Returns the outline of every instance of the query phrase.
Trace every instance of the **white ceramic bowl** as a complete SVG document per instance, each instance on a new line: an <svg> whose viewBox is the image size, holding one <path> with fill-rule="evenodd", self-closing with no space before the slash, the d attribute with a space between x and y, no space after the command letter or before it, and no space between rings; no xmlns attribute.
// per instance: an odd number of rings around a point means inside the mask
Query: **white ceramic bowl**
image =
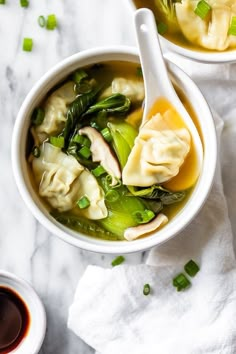
<svg viewBox="0 0 236 354"><path fill-rule="evenodd" d="M203 136L204 150L204 159L202 172L191 196L181 211L162 229L153 235L130 242L126 241L110 241L89 237L71 230L58 223L49 213L45 208L36 193L32 187L27 170L27 164L25 156L26 144L26 139L31 115L33 110L41 101L49 90L75 70L80 67L109 60L114 60L127 61L139 63L139 58L136 48L126 47L113 47L109 48L99 48L85 51L74 55L66 59L47 72L32 89L24 101L17 117L13 133L12 148L12 161L15 178L18 188L25 202L35 217L50 231L62 239L74 245L87 250L105 253L121 254L145 250L162 243L168 240L181 231L194 217L202 206L210 190L214 175L217 153L216 136L215 129L211 113L205 100L198 88L192 81L182 70L172 63L168 62L168 68L173 80L181 89L189 99L192 106L198 117Z"/></svg>
<svg viewBox="0 0 236 354"><path fill-rule="evenodd" d="M37 354L40 349L44 339L46 328L46 316L45 312L44 307L40 299L32 287L24 280L11 273L1 270L0 271L0 287L5 287L14 292L22 299L26 306L29 312L29 318L30 318L28 331L25 336L19 344L14 350L8 353L21 354Z"/></svg>
<svg viewBox="0 0 236 354"><path fill-rule="evenodd" d="M229 51L221 51L223 52L217 51L199 51L186 48L185 48L174 43L160 35L159 36L162 48L164 49L164 51L170 52L187 58L192 60L204 63L213 63L217 64L235 62L236 60L236 49ZM136 8L132 0L128 0L128 4L130 9L131 14L131 16L136 9Z"/></svg>

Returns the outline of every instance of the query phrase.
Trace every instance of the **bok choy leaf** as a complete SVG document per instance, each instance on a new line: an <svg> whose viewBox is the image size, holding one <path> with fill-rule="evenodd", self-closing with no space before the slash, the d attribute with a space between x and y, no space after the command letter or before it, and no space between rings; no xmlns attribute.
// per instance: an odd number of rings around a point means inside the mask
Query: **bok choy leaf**
<svg viewBox="0 0 236 354"><path fill-rule="evenodd" d="M158 8L158 12L160 13L160 21L166 25L167 25L168 31L171 32L175 32L179 31L179 27L176 15L175 8L175 3L179 1L177 0L155 0L156 7Z"/></svg>
<svg viewBox="0 0 236 354"><path fill-rule="evenodd" d="M98 102L90 107L85 113L85 115L98 112L100 111L104 111L110 113L124 113L128 112L129 108L130 108L131 102L127 97L121 94L117 93L116 93Z"/></svg>

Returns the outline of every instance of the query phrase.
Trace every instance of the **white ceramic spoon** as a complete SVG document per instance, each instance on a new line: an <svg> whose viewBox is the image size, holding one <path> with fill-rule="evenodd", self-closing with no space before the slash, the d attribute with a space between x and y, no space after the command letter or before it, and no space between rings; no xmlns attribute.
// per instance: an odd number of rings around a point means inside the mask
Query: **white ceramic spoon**
<svg viewBox="0 0 236 354"><path fill-rule="evenodd" d="M163 97L169 101L179 114L187 127L192 137L192 140L195 147L198 163L197 167L199 173L201 168L203 159L203 147L197 130L191 118L177 95L169 77L160 46L158 36L155 18L151 10L145 9L136 10L134 19L135 21L136 35L138 43L141 64L145 88L145 103L142 124L146 122L148 113L157 99Z"/></svg>

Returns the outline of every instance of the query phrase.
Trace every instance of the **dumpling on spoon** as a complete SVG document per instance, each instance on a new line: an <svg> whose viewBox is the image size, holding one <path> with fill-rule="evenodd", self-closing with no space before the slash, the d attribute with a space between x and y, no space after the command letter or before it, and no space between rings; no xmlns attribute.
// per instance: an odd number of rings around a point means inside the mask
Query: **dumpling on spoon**
<svg viewBox="0 0 236 354"><path fill-rule="evenodd" d="M127 185L138 186L142 187L156 184L160 184L168 181L177 175L187 156L190 150L191 142L191 137L189 131L184 127L177 128L173 129L168 122L168 110L163 114L158 113L150 118L140 129L139 133L135 141L135 144L129 156L127 163L124 168L122 173L123 183Z"/></svg>

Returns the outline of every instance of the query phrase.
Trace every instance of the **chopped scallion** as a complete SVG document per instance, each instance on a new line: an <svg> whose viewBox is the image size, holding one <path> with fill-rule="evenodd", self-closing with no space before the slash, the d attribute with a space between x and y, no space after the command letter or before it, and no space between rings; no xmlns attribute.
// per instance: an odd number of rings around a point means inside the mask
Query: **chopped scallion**
<svg viewBox="0 0 236 354"><path fill-rule="evenodd" d="M34 146L32 150L32 155L37 158L41 157L40 156L40 150L38 146Z"/></svg>
<svg viewBox="0 0 236 354"><path fill-rule="evenodd" d="M52 14L48 15L46 24L46 28L49 30L54 30L57 26L57 19L55 15L56 14Z"/></svg>
<svg viewBox="0 0 236 354"><path fill-rule="evenodd" d="M146 209L143 211L137 211L132 214L133 217L135 221L139 224L147 223L152 220L155 216L155 214L152 210Z"/></svg>
<svg viewBox="0 0 236 354"><path fill-rule="evenodd" d="M204 0L200 0L197 4L196 9L195 7L194 13L202 19L205 19L209 12L210 12L211 8L211 6Z"/></svg>
<svg viewBox="0 0 236 354"><path fill-rule="evenodd" d="M84 137L82 135L76 134L73 138L73 142L75 142L81 145L83 145Z"/></svg>
<svg viewBox="0 0 236 354"><path fill-rule="evenodd" d="M167 24L166 24L162 22L161 22L157 24L157 29L159 34L162 35L167 32L168 28Z"/></svg>
<svg viewBox="0 0 236 354"><path fill-rule="evenodd" d="M143 288L143 294L146 296L150 294L151 288L149 284L145 284Z"/></svg>
<svg viewBox="0 0 236 354"><path fill-rule="evenodd" d="M43 121L45 116L45 112L43 108L38 107L34 109L31 119L32 124L34 125L38 125L42 124Z"/></svg>
<svg viewBox="0 0 236 354"><path fill-rule="evenodd" d="M121 256L116 257L111 263L111 264L113 267L119 265L125 261L125 258L124 257L120 255Z"/></svg>
<svg viewBox="0 0 236 354"><path fill-rule="evenodd" d="M51 136L49 140L51 144L59 148L63 148L64 146L64 138L63 136L59 136L57 137Z"/></svg>
<svg viewBox="0 0 236 354"><path fill-rule="evenodd" d="M189 261L189 262L185 264L184 268L186 272L189 276L193 277L198 273L200 269L198 265L192 260Z"/></svg>
<svg viewBox="0 0 236 354"><path fill-rule="evenodd" d="M29 1L27 0L20 0L21 7L28 7L29 5Z"/></svg>
<svg viewBox="0 0 236 354"><path fill-rule="evenodd" d="M3 5L5 5L6 1L4 0L0 0L0 4Z"/></svg>
<svg viewBox="0 0 236 354"><path fill-rule="evenodd" d="M41 15L41 16L38 17L38 23L40 27L45 27L46 23L46 21L45 17Z"/></svg>
<svg viewBox="0 0 236 354"><path fill-rule="evenodd" d="M94 169L91 171L94 176L97 177L98 177L104 174L105 172L106 174L106 170L100 165L98 166Z"/></svg>
<svg viewBox="0 0 236 354"><path fill-rule="evenodd" d="M231 20L230 26L228 32L229 35L232 35L236 36L236 16L233 16Z"/></svg>
<svg viewBox="0 0 236 354"><path fill-rule="evenodd" d="M137 67L136 71L136 75L139 77L143 77L142 68L141 67Z"/></svg>
<svg viewBox="0 0 236 354"><path fill-rule="evenodd" d="M23 50L26 51L31 52L33 47L33 39L31 38L24 38L23 41Z"/></svg>
<svg viewBox="0 0 236 354"><path fill-rule="evenodd" d="M88 196L84 196L77 201L77 205L80 209L84 209L89 207L90 206L90 202L88 198L86 197Z"/></svg>
<svg viewBox="0 0 236 354"><path fill-rule="evenodd" d="M178 274L173 280L173 286L177 288L177 291L180 291L185 289L191 285L191 284L187 277L182 273Z"/></svg>
<svg viewBox="0 0 236 354"><path fill-rule="evenodd" d="M103 129L102 128L101 133L103 137L107 142L111 142L112 140L112 136L109 128L108 129L107 127Z"/></svg>
<svg viewBox="0 0 236 354"><path fill-rule="evenodd" d="M116 202L119 198L119 193L115 190L108 190L105 195L105 199L109 202Z"/></svg>
<svg viewBox="0 0 236 354"><path fill-rule="evenodd" d="M83 157L87 159L91 156L91 152L89 148L87 146L83 146L79 151L79 154Z"/></svg>

